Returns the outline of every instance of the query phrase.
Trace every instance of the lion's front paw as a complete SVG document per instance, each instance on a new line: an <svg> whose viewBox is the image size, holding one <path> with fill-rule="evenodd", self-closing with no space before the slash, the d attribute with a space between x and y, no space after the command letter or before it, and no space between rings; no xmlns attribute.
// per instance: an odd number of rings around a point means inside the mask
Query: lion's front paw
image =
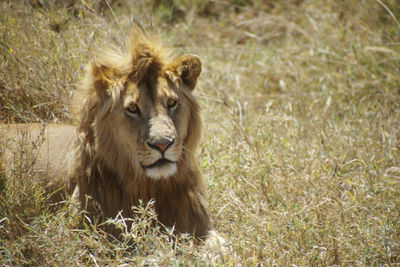
<svg viewBox="0 0 400 267"><path fill-rule="evenodd" d="M210 231L206 237L205 240L206 245L210 246L211 247L219 248L225 245L226 244L226 240L221 236L214 230Z"/></svg>
<svg viewBox="0 0 400 267"><path fill-rule="evenodd" d="M225 238L220 235L214 230L210 231L209 231L204 241L206 246L205 250L207 255L213 258L217 257L223 264L226 260L228 256L231 260L237 261L237 256L233 249L233 248L229 242L225 240Z"/></svg>

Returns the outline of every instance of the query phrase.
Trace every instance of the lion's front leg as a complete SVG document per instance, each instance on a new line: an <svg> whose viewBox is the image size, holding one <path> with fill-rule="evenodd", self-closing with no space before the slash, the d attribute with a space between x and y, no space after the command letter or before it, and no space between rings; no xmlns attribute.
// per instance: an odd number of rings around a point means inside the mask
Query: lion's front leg
<svg viewBox="0 0 400 267"><path fill-rule="evenodd" d="M177 214L178 216L176 226L178 231L190 233L194 235L195 237L205 241L210 238L213 239L216 235L209 214L207 204L204 193L195 189L194 191L189 191L182 196L180 203L180 207L187 208L187 210L180 210L181 214ZM186 220L182 221L182 225L179 225L179 218L186 218ZM181 226L184 229L180 229ZM186 205L181 205L186 203Z"/></svg>
<svg viewBox="0 0 400 267"><path fill-rule="evenodd" d="M207 203L203 194L200 193L192 199L193 203L192 204L193 211L191 214L190 220L192 224L192 229L195 229L194 233L196 237L201 239L206 245L215 249L222 252L226 251L226 242L224 238L216 232L211 222L208 212Z"/></svg>

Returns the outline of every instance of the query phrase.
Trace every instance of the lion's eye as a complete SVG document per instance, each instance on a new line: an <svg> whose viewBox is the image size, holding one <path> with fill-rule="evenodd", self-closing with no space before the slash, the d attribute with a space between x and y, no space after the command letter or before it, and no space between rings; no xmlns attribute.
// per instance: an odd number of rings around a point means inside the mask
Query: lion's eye
<svg viewBox="0 0 400 267"><path fill-rule="evenodd" d="M177 102L175 99L170 98L169 100L168 98L167 104L168 108L174 108L172 107L176 106Z"/></svg>
<svg viewBox="0 0 400 267"><path fill-rule="evenodd" d="M137 105L135 104L131 104L125 109L129 112L135 114L139 113L139 109Z"/></svg>

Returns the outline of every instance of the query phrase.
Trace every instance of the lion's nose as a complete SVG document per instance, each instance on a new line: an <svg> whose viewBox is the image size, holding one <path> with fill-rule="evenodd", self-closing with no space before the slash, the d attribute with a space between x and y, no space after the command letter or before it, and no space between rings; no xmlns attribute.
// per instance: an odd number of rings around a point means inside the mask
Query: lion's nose
<svg viewBox="0 0 400 267"><path fill-rule="evenodd" d="M152 148L160 151L163 156L165 152L174 142L174 139L166 138L162 138L160 139L152 140L148 140L145 142L149 145L148 146Z"/></svg>

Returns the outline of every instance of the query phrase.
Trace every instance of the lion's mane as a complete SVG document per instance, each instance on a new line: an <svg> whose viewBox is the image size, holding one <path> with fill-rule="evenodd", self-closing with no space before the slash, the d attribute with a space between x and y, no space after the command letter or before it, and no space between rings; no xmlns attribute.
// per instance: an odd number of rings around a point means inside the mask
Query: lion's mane
<svg viewBox="0 0 400 267"><path fill-rule="evenodd" d="M197 161L194 154L200 137L201 129L201 120L198 103L190 91L185 86L191 89L195 87L197 75L201 72L201 65L197 64L185 65L177 67L172 58L171 53L160 45L156 40L140 30L134 30L126 46L126 52L115 50L104 51L91 62L85 69L85 75L77 91L73 106L77 120L77 141L74 161L70 176L72 182L78 185L75 194L79 200L81 207L89 211L93 215L99 215L102 219L116 216L121 210L124 217L133 217L132 206L139 205L140 199L144 204L154 198L154 207L160 222L169 227L175 226L176 232L184 232L193 233L198 237L204 237L212 228L206 206L206 196ZM111 140L99 140L98 124L104 132L120 126L111 124L102 124L101 117L109 109L118 104L123 93L119 87L112 85L123 83L128 79L134 80L137 84L143 83L151 85L163 71L174 81L181 90L185 90L185 100L190 108L186 139L183 142L184 149L178 164L178 172L168 179L149 179L142 170L132 166L127 158L118 151L118 137ZM107 161L110 157L114 159L114 164ZM195 78L190 75L194 72L198 72Z"/></svg>

